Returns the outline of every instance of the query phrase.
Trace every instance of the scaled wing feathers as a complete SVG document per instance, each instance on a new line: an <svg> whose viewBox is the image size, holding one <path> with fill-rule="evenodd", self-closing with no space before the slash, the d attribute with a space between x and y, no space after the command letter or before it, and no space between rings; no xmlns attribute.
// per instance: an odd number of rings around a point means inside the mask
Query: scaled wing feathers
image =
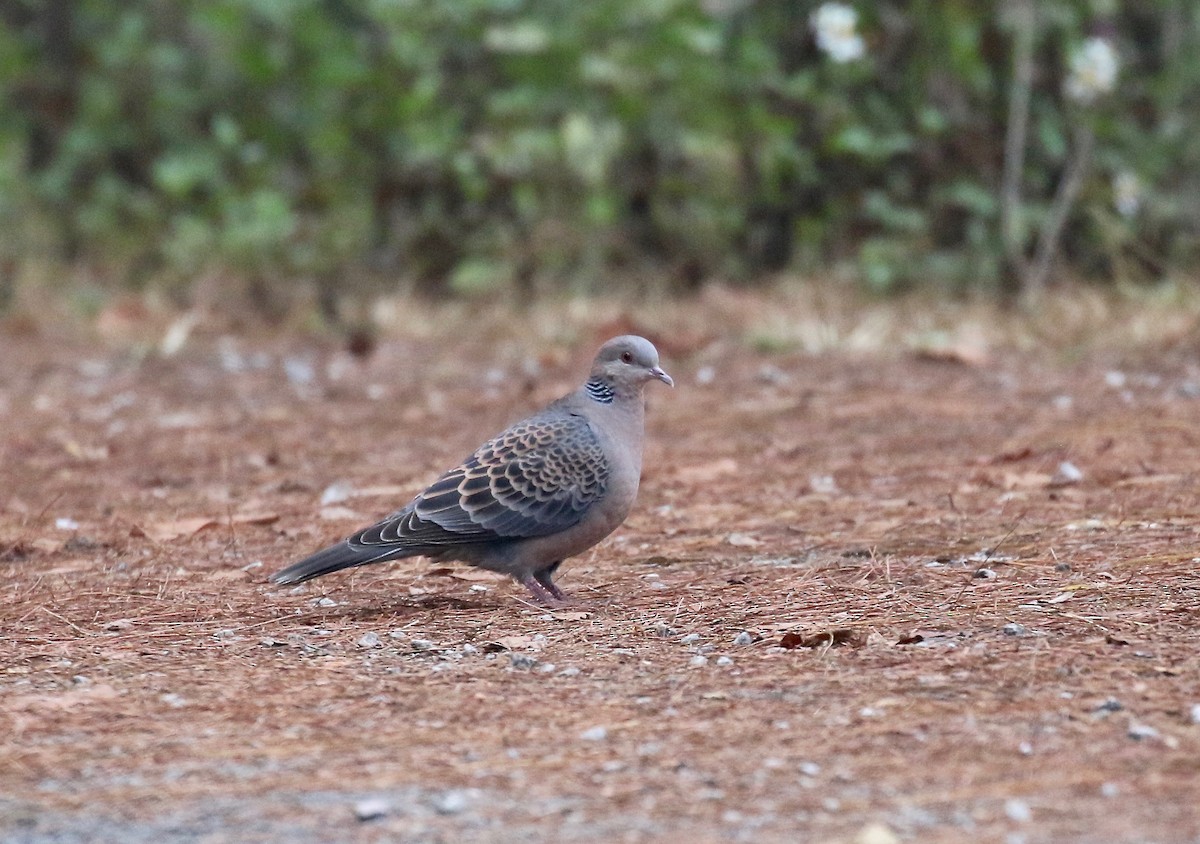
<svg viewBox="0 0 1200 844"><path fill-rule="evenodd" d="M401 511L349 539L352 546L383 546L380 550L387 554L436 553L441 547L549 535L578 524L590 506L604 496L610 468L592 424L579 415L560 413L538 415L513 427L486 443L456 468L449 471Z"/></svg>

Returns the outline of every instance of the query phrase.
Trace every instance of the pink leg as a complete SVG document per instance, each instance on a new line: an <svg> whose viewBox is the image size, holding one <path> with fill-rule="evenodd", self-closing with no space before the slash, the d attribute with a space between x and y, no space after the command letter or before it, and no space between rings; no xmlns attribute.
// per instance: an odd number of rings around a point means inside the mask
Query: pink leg
<svg viewBox="0 0 1200 844"><path fill-rule="evenodd" d="M556 606L562 603L565 598L564 593L552 584L545 584L531 574L518 579L529 591L537 602L547 606Z"/></svg>

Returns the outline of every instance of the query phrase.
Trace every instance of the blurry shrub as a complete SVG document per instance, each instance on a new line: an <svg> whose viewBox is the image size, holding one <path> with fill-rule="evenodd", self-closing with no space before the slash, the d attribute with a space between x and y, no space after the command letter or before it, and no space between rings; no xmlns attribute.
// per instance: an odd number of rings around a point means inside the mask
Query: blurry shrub
<svg viewBox="0 0 1200 844"><path fill-rule="evenodd" d="M1181 0L1047 0L1036 4L1026 139L1016 180L1019 208L1002 196L1013 77L1014 3L962 0L844 4L770 0L593 0L587 3L505 0L177 0L17 0L0 7L0 248L18 259L45 242L28 232L49 225L57 252L130 274L165 270L184 279L216 268L269 279L405 276L427 291L596 285L610 270L655 268L685 286L711 274L747 280L784 267L811 271L841 261L877 291L935 282L954 288L995 285L1035 254L1077 150L1072 133L1085 124L1094 141L1052 248L1079 273L1099 279L1160 277L1170 266L1194 264L1200 146L1194 98L1200 84L1200 8ZM1088 35L1115 47L1114 90L1078 97L1078 85L1107 72Z"/></svg>

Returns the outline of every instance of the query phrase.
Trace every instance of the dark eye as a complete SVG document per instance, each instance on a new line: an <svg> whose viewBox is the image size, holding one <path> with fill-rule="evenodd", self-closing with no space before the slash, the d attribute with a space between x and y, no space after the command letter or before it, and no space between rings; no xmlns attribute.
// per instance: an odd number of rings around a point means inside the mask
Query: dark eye
<svg viewBox="0 0 1200 844"><path fill-rule="evenodd" d="M623 352L620 357L621 361L627 364L633 363L633 357L632 353L628 352Z"/></svg>

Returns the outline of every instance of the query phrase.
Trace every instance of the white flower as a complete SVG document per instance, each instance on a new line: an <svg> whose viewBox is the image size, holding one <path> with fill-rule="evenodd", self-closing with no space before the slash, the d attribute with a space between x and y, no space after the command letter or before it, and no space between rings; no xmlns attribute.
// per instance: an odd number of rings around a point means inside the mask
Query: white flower
<svg viewBox="0 0 1200 844"><path fill-rule="evenodd" d="M1086 40L1070 57L1070 72L1065 84L1065 91L1067 96L1083 104L1090 104L1099 96L1110 92L1114 89L1119 67L1119 60L1114 45L1107 39L1100 37L1093 37Z"/></svg>
<svg viewBox="0 0 1200 844"><path fill-rule="evenodd" d="M500 25L489 28L485 33L484 40L487 47L494 52L500 53L529 55L543 52L549 44L549 34L541 25L532 21L519 21L510 25Z"/></svg>
<svg viewBox="0 0 1200 844"><path fill-rule="evenodd" d="M567 163L584 182L597 186L605 180L611 163L619 150L623 137L620 124L613 122L598 122L581 113L572 112L563 119L560 128L561 142Z"/></svg>
<svg viewBox="0 0 1200 844"><path fill-rule="evenodd" d="M1112 180L1113 202L1118 213L1127 218L1131 218L1137 214L1141 207L1143 199L1143 186L1137 175L1129 171L1123 171L1114 175Z"/></svg>
<svg viewBox="0 0 1200 844"><path fill-rule="evenodd" d="M810 18L810 25L815 35L818 47L835 62L844 63L861 58L865 50L864 40L856 31L858 15L855 9L848 5L836 2L828 2L821 5Z"/></svg>

